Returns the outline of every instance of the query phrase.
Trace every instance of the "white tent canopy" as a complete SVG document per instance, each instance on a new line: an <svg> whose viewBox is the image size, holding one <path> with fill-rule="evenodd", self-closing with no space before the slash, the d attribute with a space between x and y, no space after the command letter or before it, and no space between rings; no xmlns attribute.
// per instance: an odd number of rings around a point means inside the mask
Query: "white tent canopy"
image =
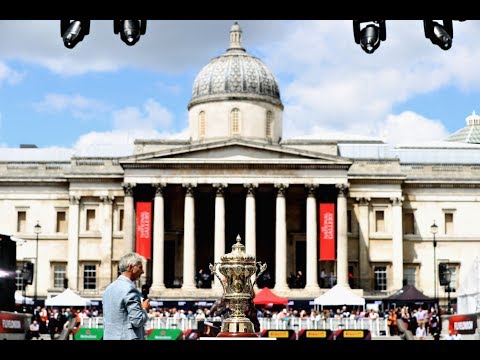
<svg viewBox="0 0 480 360"><path fill-rule="evenodd" d="M86 306L90 304L90 300L84 298L74 293L71 289L67 288L64 292L54 297L49 298L45 300L45 306Z"/></svg>
<svg viewBox="0 0 480 360"><path fill-rule="evenodd" d="M314 299L314 304L323 306L342 305L360 305L365 306L365 299L355 294L349 289L344 286L338 284L324 294Z"/></svg>
<svg viewBox="0 0 480 360"><path fill-rule="evenodd" d="M460 314L466 314L471 313L480 312L480 257L477 256L473 262L471 268L467 271L459 288L457 294L457 312Z"/></svg>

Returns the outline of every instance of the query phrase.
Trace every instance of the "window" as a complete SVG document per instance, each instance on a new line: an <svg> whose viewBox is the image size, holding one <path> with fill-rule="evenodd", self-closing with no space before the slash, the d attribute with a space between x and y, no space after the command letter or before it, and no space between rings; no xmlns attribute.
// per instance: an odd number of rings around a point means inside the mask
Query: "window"
<svg viewBox="0 0 480 360"><path fill-rule="evenodd" d="M352 210L347 210L347 231L348 233L352 233Z"/></svg>
<svg viewBox="0 0 480 360"><path fill-rule="evenodd" d="M95 211L95 209L87 209L86 212L86 231L92 231L96 230Z"/></svg>
<svg viewBox="0 0 480 360"><path fill-rule="evenodd" d="M205 112L203 111L202 110L199 114L199 136L200 138L204 138L205 137L206 127Z"/></svg>
<svg viewBox="0 0 480 360"><path fill-rule="evenodd" d="M404 213L403 224L403 230L404 234L415 234L414 217L414 213L412 212L406 212L408 213Z"/></svg>
<svg viewBox="0 0 480 360"><path fill-rule="evenodd" d="M23 265L22 263L17 263L16 267L15 276L15 280L16 290L24 291L26 286L26 281L24 285L23 271L22 273Z"/></svg>
<svg viewBox="0 0 480 360"><path fill-rule="evenodd" d="M273 114L271 111L267 111L266 116L266 138L268 139L272 139L272 132L273 118Z"/></svg>
<svg viewBox="0 0 480 360"><path fill-rule="evenodd" d="M444 214L445 222L445 233L446 235L453 234L453 213L446 213Z"/></svg>
<svg viewBox="0 0 480 360"><path fill-rule="evenodd" d="M118 229L119 231L123 231L124 227L123 228L124 224L124 209L119 209L119 222Z"/></svg>
<svg viewBox="0 0 480 360"><path fill-rule="evenodd" d="M53 287L56 288L64 288L65 281L66 277L66 264L54 264L53 267L53 271L54 277L53 275L54 282Z"/></svg>
<svg viewBox="0 0 480 360"><path fill-rule="evenodd" d="M56 228L56 232L59 233L65 233L67 232L66 213L65 211L57 211Z"/></svg>
<svg viewBox="0 0 480 360"><path fill-rule="evenodd" d="M403 270L403 278L406 284L404 285L411 285L415 286L416 284L416 268L411 266L407 267L406 265Z"/></svg>
<svg viewBox="0 0 480 360"><path fill-rule="evenodd" d="M385 226L384 215L384 211L382 210L379 210L375 211L375 232L385 232Z"/></svg>
<svg viewBox="0 0 480 360"><path fill-rule="evenodd" d="M240 134L240 110L237 108L236 108L231 111L231 129L232 135L236 135Z"/></svg>
<svg viewBox="0 0 480 360"><path fill-rule="evenodd" d="M376 266L378 267L374 267L374 290L379 291L385 291L387 288L387 273L386 266Z"/></svg>
<svg viewBox="0 0 480 360"><path fill-rule="evenodd" d="M91 265L86 264L84 267L83 279L84 285L84 290L92 290L96 289L96 265Z"/></svg>
<svg viewBox="0 0 480 360"><path fill-rule="evenodd" d="M26 211L18 211L17 214L17 231L18 233L22 233L26 232Z"/></svg>

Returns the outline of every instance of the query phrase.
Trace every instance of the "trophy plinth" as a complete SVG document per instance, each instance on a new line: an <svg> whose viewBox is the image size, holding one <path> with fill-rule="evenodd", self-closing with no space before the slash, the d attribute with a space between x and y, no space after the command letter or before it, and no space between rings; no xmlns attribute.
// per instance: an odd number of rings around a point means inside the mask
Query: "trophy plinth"
<svg viewBox="0 0 480 360"><path fill-rule="evenodd" d="M251 300L254 294L253 287L257 278L266 270L266 265L255 261L255 257L245 253L245 246L241 244L241 238L237 235L236 242L232 247L232 252L221 256L221 261L214 265L210 264L210 270L219 280L223 287L223 298L229 305L233 313L222 322L221 331L217 336L220 337L256 337L259 335L255 332L253 323L245 314L251 304ZM259 267L259 272L255 280L252 285L251 277L257 271L257 264ZM216 268L223 275L224 279L219 276Z"/></svg>

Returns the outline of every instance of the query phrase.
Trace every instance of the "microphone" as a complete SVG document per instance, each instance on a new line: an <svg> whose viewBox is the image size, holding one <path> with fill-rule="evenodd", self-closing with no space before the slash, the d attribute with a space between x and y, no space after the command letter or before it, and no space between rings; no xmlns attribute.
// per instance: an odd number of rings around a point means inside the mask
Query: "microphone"
<svg viewBox="0 0 480 360"><path fill-rule="evenodd" d="M143 286L142 284L142 288L141 292L144 299L144 300L148 299L149 292L150 286L151 285L145 284Z"/></svg>

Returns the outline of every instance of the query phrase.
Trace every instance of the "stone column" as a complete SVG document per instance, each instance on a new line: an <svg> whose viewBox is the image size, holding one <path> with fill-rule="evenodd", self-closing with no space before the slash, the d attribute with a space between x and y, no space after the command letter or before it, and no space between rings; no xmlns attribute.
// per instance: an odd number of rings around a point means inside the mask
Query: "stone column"
<svg viewBox="0 0 480 360"><path fill-rule="evenodd" d="M196 289L195 280L195 213L194 190L197 184L182 184L186 189L184 215L184 245L183 268L183 281L182 290L192 290Z"/></svg>
<svg viewBox="0 0 480 360"><path fill-rule="evenodd" d="M214 241L214 262L216 263L220 262L220 257L225 254L225 203L224 192L228 185L229 184L220 184L216 183L218 184L213 184L213 187L216 188L215 209L215 218ZM222 289L222 284L220 284L217 278L212 273L212 287L217 290Z"/></svg>
<svg viewBox="0 0 480 360"><path fill-rule="evenodd" d="M318 272L317 268L318 260L318 253L317 244L318 240L317 235L317 203L315 193L319 185L307 184L305 186L308 191L306 206L306 268L306 284L305 289L312 290L319 290L318 279Z"/></svg>
<svg viewBox="0 0 480 360"><path fill-rule="evenodd" d="M286 279L287 275L286 271L287 255L286 216L286 205L285 192L289 185L287 184L275 184L275 186L278 190L276 201L276 245L275 268L275 290L280 291L288 290L288 287Z"/></svg>
<svg viewBox="0 0 480 360"><path fill-rule="evenodd" d="M79 251L79 209L80 197L76 196L70 196L69 214L68 225L68 265L67 276L69 283L69 288L74 291L78 291L78 271L79 265L78 261Z"/></svg>
<svg viewBox="0 0 480 360"><path fill-rule="evenodd" d="M356 199L358 203L359 209L359 268L360 286L363 287L365 283L369 280L371 276L369 256L369 209L370 197L362 197Z"/></svg>
<svg viewBox="0 0 480 360"><path fill-rule="evenodd" d="M156 183L151 185L155 188L154 208L153 231L153 242L152 275L152 284L150 290L151 294L160 294L161 291L165 290L164 277L164 203L164 199L163 195L166 184L164 183Z"/></svg>
<svg viewBox="0 0 480 360"><path fill-rule="evenodd" d="M99 281L100 283L100 288L105 288L112 280L112 243L113 239L112 235L113 231L113 206L114 196L101 196L100 199L102 202L102 213L103 217L101 221L100 227L102 239L101 240L101 267L102 269Z"/></svg>
<svg viewBox="0 0 480 360"><path fill-rule="evenodd" d="M401 289L403 285L403 239L402 216L402 205L403 197L394 197L390 199L392 202L392 272L393 276L392 289Z"/></svg>
<svg viewBox="0 0 480 360"><path fill-rule="evenodd" d="M348 248L347 225L347 195L349 184L335 184L338 189L337 206L337 284L343 285L349 287L348 278Z"/></svg>
<svg viewBox="0 0 480 360"><path fill-rule="evenodd" d="M122 184L125 193L124 204L124 240L125 252L133 252L136 250L135 237L135 220L134 197L133 198L135 184L127 183Z"/></svg>
<svg viewBox="0 0 480 360"><path fill-rule="evenodd" d="M244 184L244 186L247 190L246 202L245 225L245 252L250 255L256 256L256 217L255 194L255 189L258 188L258 184L252 183L248 184Z"/></svg>

